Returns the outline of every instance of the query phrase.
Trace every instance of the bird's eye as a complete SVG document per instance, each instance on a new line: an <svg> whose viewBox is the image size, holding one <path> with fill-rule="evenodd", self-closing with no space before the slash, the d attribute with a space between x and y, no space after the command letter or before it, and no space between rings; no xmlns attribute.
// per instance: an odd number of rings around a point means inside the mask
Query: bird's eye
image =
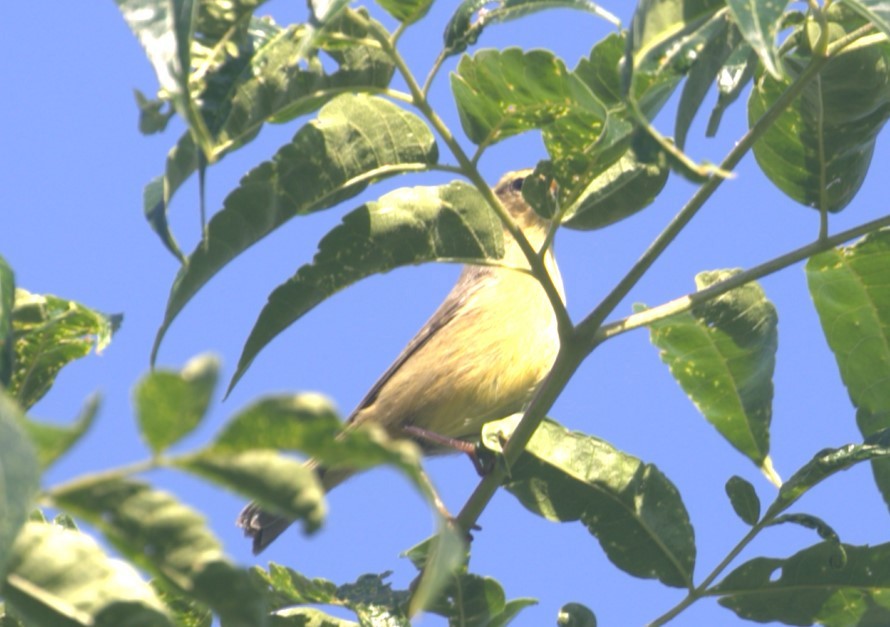
<svg viewBox="0 0 890 627"><path fill-rule="evenodd" d="M510 186L513 191L519 191L522 189L524 181L524 177L520 178L516 178L511 181Z"/></svg>

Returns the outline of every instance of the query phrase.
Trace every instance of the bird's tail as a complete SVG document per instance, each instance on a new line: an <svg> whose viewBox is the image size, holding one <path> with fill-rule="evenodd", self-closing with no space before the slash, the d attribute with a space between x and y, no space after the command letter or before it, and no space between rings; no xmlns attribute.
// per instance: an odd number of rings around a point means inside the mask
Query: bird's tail
<svg viewBox="0 0 890 627"><path fill-rule="evenodd" d="M288 517L266 511L257 503L252 502L243 508L236 520L236 525L242 529L246 537L252 538L252 551L254 555L258 555L285 531L294 521ZM314 468L326 493L354 474L354 470L340 468L329 470L320 466Z"/></svg>

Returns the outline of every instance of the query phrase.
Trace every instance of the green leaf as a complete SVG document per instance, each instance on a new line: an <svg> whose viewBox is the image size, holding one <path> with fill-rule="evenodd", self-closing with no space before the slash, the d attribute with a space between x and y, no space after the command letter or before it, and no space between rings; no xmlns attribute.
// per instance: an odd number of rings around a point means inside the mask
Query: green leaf
<svg viewBox="0 0 890 627"><path fill-rule="evenodd" d="M242 179L240 186L228 196L221 211L208 223L207 238L198 245L178 274L171 290L163 323L158 332L152 354L154 359L163 336L175 317L200 288L229 261L293 217L328 208L360 193L370 182L408 171L420 170L436 162L438 154L434 136L420 119L383 99L364 95L343 94L322 107L317 118L303 127L290 143L281 148L273 159L255 168Z"/></svg>
<svg viewBox="0 0 890 627"><path fill-rule="evenodd" d="M571 229L588 230L603 228L626 218L640 211L652 203L666 183L670 170L666 160L657 158L653 161L643 161L637 155L636 149L631 148L617 162L591 181L581 194L576 209L566 216L564 225ZM646 134L641 141L650 145L655 142Z"/></svg>
<svg viewBox="0 0 890 627"><path fill-rule="evenodd" d="M378 4L396 19L405 24L410 24L416 22L426 15L432 4L432 0L378 0Z"/></svg>
<svg viewBox="0 0 890 627"><path fill-rule="evenodd" d="M727 0L727 4L740 31L751 47L757 54L767 72L775 79L781 79L783 73L776 41L782 17L789 0Z"/></svg>
<svg viewBox="0 0 890 627"><path fill-rule="evenodd" d="M21 424L36 449L40 467L44 469L48 467L74 446L92 425L97 414L100 404L100 399L98 395L92 395L72 424L67 425L45 422L39 422L30 418L24 418Z"/></svg>
<svg viewBox="0 0 890 627"><path fill-rule="evenodd" d="M860 462L890 458L890 429L886 429L867 438L864 444L850 444L834 449L826 449L818 453L791 477L782 484L777 497L766 513L765 518L773 518L786 509L817 484L838 472L845 470Z"/></svg>
<svg viewBox="0 0 890 627"><path fill-rule="evenodd" d="M507 601L505 593L501 585L493 578L463 572L453 578L439 599L428 607L428 611L448 618L450 625L492 626L505 625L525 607L537 604L537 600L524 598Z"/></svg>
<svg viewBox="0 0 890 627"><path fill-rule="evenodd" d="M621 569L637 577L656 578L664 584L676 587L690 587L696 552L692 527L677 489L656 467L618 450L602 440L577 432L571 432L551 421L545 421L539 427L519 461L511 470L505 487L529 510L549 520L582 522L599 541L610 560ZM490 423L483 428L483 444L496 450L512 431L518 419L514 417Z"/></svg>
<svg viewBox="0 0 890 627"><path fill-rule="evenodd" d="M618 19L595 3L588 0L505 0L494 5L488 0L464 0L454 12L445 29L443 55L447 57L460 53L476 43L487 25L504 22L520 18L533 13L552 8L570 8L589 12L602 17L616 26L621 26Z"/></svg>
<svg viewBox="0 0 890 627"><path fill-rule="evenodd" d="M177 590L160 579L153 579L150 583L156 593L173 617L174 623L178 627L212 627L213 621L213 616L210 610L196 601L182 594Z"/></svg>
<svg viewBox="0 0 890 627"><path fill-rule="evenodd" d="M739 476L733 476L727 482L725 486L726 493L736 514L747 524L752 525L756 524L760 517L761 506L760 501L752 484Z"/></svg>
<svg viewBox="0 0 890 627"><path fill-rule="evenodd" d="M567 70L563 62L549 51L541 50L523 51L517 48L510 48L502 51L490 49L462 58L451 81L462 126L469 139L479 146L488 146L515 135L550 124L577 108L584 109L602 124L606 116L605 109L583 83Z"/></svg>
<svg viewBox="0 0 890 627"><path fill-rule="evenodd" d="M886 0L842 0L842 2L867 19L886 35L890 38L890 7Z"/></svg>
<svg viewBox="0 0 890 627"><path fill-rule="evenodd" d="M469 547L465 537L459 534L451 521L440 520L439 528L437 534L406 552L406 555L421 572L420 576L411 586L413 593L408 614L414 615L430 606L448 587L454 577L464 568L469 557Z"/></svg>
<svg viewBox="0 0 890 627"><path fill-rule="evenodd" d="M718 0L641 0L637 5L629 31L628 51L633 67L624 68L627 72L658 67L666 68L678 62L682 64L688 53L690 46L695 47L700 44L691 44L708 28L719 21L718 13L723 11L725 2ZM629 81L624 84L630 88Z"/></svg>
<svg viewBox="0 0 890 627"><path fill-rule="evenodd" d="M313 56L311 64L297 54L306 27L302 25L281 29L267 20L254 20L238 57L242 59L237 72L230 72L218 80L214 92L220 116L210 158L214 161L251 141L266 122L282 123L316 110L343 91L375 91L386 87L392 78L394 67L390 59L379 47L357 43L368 36L367 23L375 24L363 11L346 10L326 28L317 45L337 67L332 71L326 71L321 56ZM165 173L148 184L144 193L146 217L171 250L175 245L167 224L167 208L174 193L199 167L199 151L190 133L185 133L168 154Z"/></svg>
<svg viewBox="0 0 890 627"><path fill-rule="evenodd" d="M217 453L211 450L176 459L173 464L177 467L204 477L235 491L263 505L264 509L298 520L302 521L304 533L309 534L317 530L321 525L325 516L324 491L314 470L303 463L270 450L255 450L232 454Z"/></svg>
<svg viewBox="0 0 890 627"><path fill-rule="evenodd" d="M815 516L808 514L799 513L795 514L788 514L777 516L769 521L768 526L775 526L783 524L795 524L810 529L815 530L822 539L834 543L839 550L839 555L843 555L843 548L841 547L839 535L834 529L823 520Z"/></svg>
<svg viewBox="0 0 890 627"><path fill-rule="evenodd" d="M286 451L316 451L327 446L340 430L342 424L334 407L327 398L317 394L304 393L296 395L285 395L264 397L238 412L225 426L212 445L211 450L222 453L236 453L254 449L276 449Z"/></svg>
<svg viewBox="0 0 890 627"><path fill-rule="evenodd" d="M777 345L777 315L774 307L757 284L753 282L695 307L690 311L650 324L650 338L674 377L707 420L737 449L752 460L772 479L776 480L768 455L773 389L772 377L774 370ZM696 277L696 287L700 290L737 274L737 270L700 272Z"/></svg>
<svg viewBox="0 0 890 627"><path fill-rule="evenodd" d="M17 288L13 318L13 331L15 339L14 371L8 390L25 409L29 408L41 398L51 387L59 371L70 362L87 355L93 347L98 354L107 346L113 333L120 323L121 316L108 316L77 303L54 296L33 294Z"/></svg>
<svg viewBox="0 0 890 627"><path fill-rule="evenodd" d="M102 532L108 541L136 565L160 576L190 597L210 607L224 624L265 625L266 611L264 599L246 572L233 566L223 553L219 542L212 534L201 516L179 502L171 495L142 483L118 477L98 475L81 479L52 491L52 498L55 504L83 518Z"/></svg>
<svg viewBox="0 0 890 627"><path fill-rule="evenodd" d="M387 575L363 575L355 583L338 586L323 579L310 579L289 568L271 563L267 572L255 566L252 573L270 593L272 608L287 608L274 611L275 620L271 621L271 625L333 625L337 627L355 624L330 617L310 608L288 608L296 604L320 604L345 607L355 612L363 620L360 624L406 626L410 624L402 609L407 603L409 596L407 592L392 590L389 584L384 581ZM311 619L319 622L299 622L300 618ZM286 621L279 621L278 617L290 619ZM330 624L321 620L331 620Z"/></svg>
<svg viewBox="0 0 890 627"><path fill-rule="evenodd" d="M557 619L557 627L597 627L597 620L595 615L590 609L583 605L578 603L568 603L561 607Z"/></svg>
<svg viewBox="0 0 890 627"><path fill-rule="evenodd" d="M140 380L134 390L134 401L137 419L142 435L154 453L158 454L193 431L206 415L218 378L220 364L217 356L201 355L190 360L181 371L163 370L154 370Z"/></svg>
<svg viewBox="0 0 890 627"><path fill-rule="evenodd" d="M886 600L890 592L890 545L885 544L872 547L843 545L847 558L846 563L839 563L837 547L833 542L823 542L799 552L786 559L756 558L738 567L710 592L720 596L719 603L743 618L760 622L776 621L796 625L822 624L832 627L847 625L890 625L890 609Z"/></svg>
<svg viewBox="0 0 890 627"><path fill-rule="evenodd" d="M722 24L713 36L707 40L690 67L677 110L675 126L675 141L678 148L684 149L688 131L706 96L725 63L737 47L744 44L738 29L733 25L727 22Z"/></svg>
<svg viewBox="0 0 890 627"><path fill-rule="evenodd" d="M396 190L347 214L340 225L331 230L319 243L319 249L311 263L301 267L294 276L271 293L245 344L229 389L235 385L261 350L277 335L326 298L365 277L407 265L438 260L472 260L499 259L503 254L503 231L500 223L487 203L475 188L460 180L443 186L406 188Z"/></svg>
<svg viewBox="0 0 890 627"><path fill-rule="evenodd" d="M758 58L747 42L738 45L717 73L718 99L711 113L706 131L706 137L712 137L716 136L723 114L739 97L753 77L758 64Z"/></svg>
<svg viewBox="0 0 890 627"><path fill-rule="evenodd" d="M0 389L7 388L10 384L13 373L14 340L13 329L13 315L15 299L15 284L14 273L4 258L0 255Z"/></svg>
<svg viewBox="0 0 890 627"><path fill-rule="evenodd" d="M191 64L190 51L190 42L198 3L191 0L115 0L123 17L144 48L157 76L162 92L173 101L180 115L188 119L185 111L188 107L189 92L188 79Z"/></svg>
<svg viewBox="0 0 890 627"><path fill-rule="evenodd" d="M881 42L847 48L829 61L816 79L809 82L804 91L778 118L754 145L754 153L759 166L774 184L789 197L809 207L837 213L850 203L860 188L869 168L876 138L890 114L890 44ZM803 48L785 58L786 79L778 81L767 74L760 75L748 101L749 124L753 125L802 72L812 58L810 52ZM835 40L861 25L861 19L830 22L831 41ZM829 11L828 16L835 16L838 11Z"/></svg>
<svg viewBox="0 0 890 627"><path fill-rule="evenodd" d="M29 626L64 627L91 625L98 627L130 627L174 625L161 601L136 570L123 561L111 558L87 535L51 524L28 522L12 547L9 563L10 568L2 587L2 595L8 606Z"/></svg>
<svg viewBox="0 0 890 627"><path fill-rule="evenodd" d="M0 390L0 581L7 566L7 562L10 558L10 548L21 528L25 523L34 504L33 500L38 490L40 478L39 469L36 455L31 444L20 426L24 419L21 411L7 395Z"/></svg>
<svg viewBox="0 0 890 627"><path fill-rule="evenodd" d="M871 234L853 245L828 251L811 258L806 267L808 284L825 336L837 362L843 382L857 411L857 421L862 434L867 436L890 427L890 392L885 383L890 374L890 289L886 281L886 268L890 260L890 231L883 230ZM890 461L879 460L872 464L878 486L890 506Z"/></svg>

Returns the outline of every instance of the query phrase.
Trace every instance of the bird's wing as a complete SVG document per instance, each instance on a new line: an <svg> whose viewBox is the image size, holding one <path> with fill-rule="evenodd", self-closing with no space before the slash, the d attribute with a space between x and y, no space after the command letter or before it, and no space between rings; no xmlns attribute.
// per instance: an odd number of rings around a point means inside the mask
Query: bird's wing
<svg viewBox="0 0 890 627"><path fill-rule="evenodd" d="M466 266L455 286L437 310L412 339L395 360L370 389L366 395L354 410L346 423L351 423L361 410L373 405L382 389L396 372L440 330L452 321L464 307L465 303L472 298L481 285L480 277L492 271L492 267L478 266Z"/></svg>

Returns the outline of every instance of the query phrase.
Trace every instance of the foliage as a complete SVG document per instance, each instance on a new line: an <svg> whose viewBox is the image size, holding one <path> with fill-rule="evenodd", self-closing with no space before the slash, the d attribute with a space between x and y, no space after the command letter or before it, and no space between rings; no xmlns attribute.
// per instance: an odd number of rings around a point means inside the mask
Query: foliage
<svg viewBox="0 0 890 627"><path fill-rule="evenodd" d="M803 12L785 2L698 0L639 1L627 30L607 11L589 0L463 0L444 29L444 46L422 84L401 54L399 37L429 12L431 0L379 0L378 7L352 8L348 1L310 2L311 17L285 28L260 15L262 0L115 0L122 15L142 45L159 79L156 99L138 94L141 130L158 134L177 115L188 127L171 149L162 174L146 186L144 212L163 245L180 260L152 356L179 314L218 271L290 220L343 205L383 179L409 172L451 171L461 179L434 187L403 187L352 209L320 242L314 259L273 290L246 342L230 390L277 335L327 298L368 276L411 264L454 260L496 265L504 253L502 225L516 227L479 175L477 161L489 147L523 133L540 131L547 153L522 191L535 209L566 229L605 229L652 204L672 171L696 183L693 197L589 316L573 325L559 298L551 298L560 323L561 351L554 368L524 413L487 424L480 435L479 455L489 470L456 521L443 516L414 442L392 440L375 428L342 431L332 403L316 394L266 396L235 413L216 436L191 450L170 452L204 422L220 381L216 358L200 355L179 370L153 370L135 385L134 416L147 447L146 460L39 489L41 471L67 452L92 425L100 403L93 397L68 427L38 422L26 415L66 364L108 344L121 321L72 301L16 289L13 270L0 258L0 565L4 625L286 625L352 625L317 606L346 607L362 625L407 625L420 610L438 614L454 625L506 625L535 600L511 599L496 579L471 573L465 537L499 486L532 513L553 521L581 523L619 570L686 591L686 598L651 623L661 626L701 599L712 596L742 619L792 624L871 625L890 623L887 538L867 547L844 544L826 520L789 509L819 483L854 465L869 461L884 499L890 504L890 327L890 216L830 235L827 214L854 210L857 193L870 168L874 144L890 113L890 12L881 0L809 3ZM765 509L749 481L735 475L726 482L728 500L748 530L722 562L697 579L694 527L678 487L658 467L591 435L568 430L544 416L579 365L605 341L643 325L680 387L717 433L780 487ZM250 570L232 562L198 511L134 473L168 467L221 485L297 521L311 534L323 523L326 507L319 478L290 452L313 456L327 467L391 465L424 495L437 522L433 537L407 553L419 572L410 590L393 590L382 573L339 585L275 564ZM691 295L606 321L749 150L778 191L820 214L818 240L751 269L702 271ZM805 260L810 294L854 408L864 442L821 451L783 484L770 463L770 430L778 333L776 308L756 280ZM178 187L250 141L268 123L293 125L293 139L248 172L204 226L200 244L183 254L166 218ZM548 50L473 49L490 25L558 7L590 12L616 26L573 68ZM748 132L717 167L683 153L691 123L715 82L719 96L708 125L709 134L746 89ZM768 528L790 523L816 532L820 541L786 558L755 557L725 573L739 553ZM465 142L435 112L427 96L446 58L460 54L450 85ZM673 141L654 127L653 118L674 93L679 102ZM594 611L570 602L559 611L559 625L596 625ZM536 252L525 246L532 273L551 295L556 291ZM121 556L114 557L74 520L85 522ZM47 522L37 505L62 512Z"/></svg>

